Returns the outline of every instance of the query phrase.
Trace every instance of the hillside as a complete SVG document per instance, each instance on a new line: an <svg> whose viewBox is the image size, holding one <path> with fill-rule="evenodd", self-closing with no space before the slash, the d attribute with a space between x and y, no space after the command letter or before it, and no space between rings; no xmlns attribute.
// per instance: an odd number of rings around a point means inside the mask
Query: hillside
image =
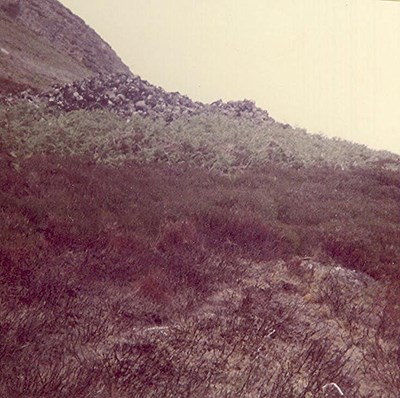
<svg viewBox="0 0 400 398"><path fill-rule="evenodd" d="M1 271L1 396L42 397L219 396L322 397L322 387L334 381L346 392L346 397L396 397L400 382L398 356L400 225L399 220L400 176L389 171L335 171L328 169L287 169L274 165L225 176L193 166L127 162L114 166L94 162L92 157L44 153L24 159L2 152L1 197L2 218L0 251Z"/></svg>
<svg viewBox="0 0 400 398"><path fill-rule="evenodd" d="M251 397L339 397L334 382L350 397L396 397L400 385L397 341L399 337L400 173L370 162L370 167L333 167L324 162L294 165L286 159L261 156L266 152L251 143L253 122L209 113L169 121L132 115L130 120L106 110L78 110L69 112L22 99L11 105L1 105L0 204L3 220L0 232L1 331L1 395L5 397L84 397L179 396L202 397L236 396ZM235 142L241 139L247 156L241 164L226 155L226 137Z"/></svg>
<svg viewBox="0 0 400 398"><path fill-rule="evenodd" d="M121 61L108 44L103 41L99 36L78 17L73 14L56 0L0 0L0 94L24 90L28 87L41 90L59 82L67 82L87 77L95 74L117 72L130 73L128 68Z"/></svg>
<svg viewBox="0 0 400 398"><path fill-rule="evenodd" d="M21 1L21 7L3 6L2 40L27 41L33 53L21 46L21 62L15 64L6 95L0 96L0 397L9 398L245 397L250 398L398 398L400 389L400 156L340 140L326 138L280 123L250 100L202 104L178 93L170 93L124 70L116 57L110 65L99 56L100 76L88 60L82 63L69 53L70 33L61 31L55 47L44 40L55 33L47 21L60 15L84 28L84 24L54 1ZM26 90L24 85L37 76L36 90ZM90 35L80 43L81 50L92 44Z"/></svg>
<svg viewBox="0 0 400 398"><path fill-rule="evenodd" d="M97 156L115 163L123 160L156 161L161 159L168 163L184 162L198 165L227 173L273 162L297 168L315 165L346 169L357 167L367 168L371 167L400 170L400 156L384 151L371 150L365 146L338 139L329 139L320 135L312 135L301 129L277 122L268 113L249 100L224 102L220 100L209 104L194 101L178 92L170 93L143 80L138 76L122 74L112 74L92 77L66 84L56 84L49 90L36 95L28 93L0 98L0 110L3 121L4 137L9 137L10 150L22 155L30 154L43 151L43 140L38 140L37 134L51 136L59 151L77 154L86 154L89 146L95 148ZM21 140L21 125L29 125L29 139ZM87 128L96 129L89 138ZM20 105L23 99L29 99L28 105ZM32 118L32 113L41 114L40 118ZM140 139L134 130L141 130ZM104 142L103 146L98 145L99 140Z"/></svg>

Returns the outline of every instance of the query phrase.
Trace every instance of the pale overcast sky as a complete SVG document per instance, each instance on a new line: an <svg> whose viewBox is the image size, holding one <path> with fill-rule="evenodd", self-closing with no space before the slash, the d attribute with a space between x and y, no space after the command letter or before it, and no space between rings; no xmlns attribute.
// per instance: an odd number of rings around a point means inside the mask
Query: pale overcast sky
<svg viewBox="0 0 400 398"><path fill-rule="evenodd" d="M308 130L365 144L373 148L389 150L400 154L400 20L400 2L372 0L87 0L60 0L64 5L82 18L106 40L135 74L170 91L178 91L200 101L210 102L220 98L224 100L252 99L276 119Z"/></svg>

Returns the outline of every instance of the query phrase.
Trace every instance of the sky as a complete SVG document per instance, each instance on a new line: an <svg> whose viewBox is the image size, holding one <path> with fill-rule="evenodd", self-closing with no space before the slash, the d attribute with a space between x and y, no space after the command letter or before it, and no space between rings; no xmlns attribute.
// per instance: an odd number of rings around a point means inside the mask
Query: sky
<svg viewBox="0 0 400 398"><path fill-rule="evenodd" d="M133 72L151 83L173 92L177 91L199 101L252 99L278 121L331 137L337 137L364 144L375 149L384 149L400 154L400 16L400 2L375 0L92 0L60 0L64 5L84 20L112 47Z"/></svg>

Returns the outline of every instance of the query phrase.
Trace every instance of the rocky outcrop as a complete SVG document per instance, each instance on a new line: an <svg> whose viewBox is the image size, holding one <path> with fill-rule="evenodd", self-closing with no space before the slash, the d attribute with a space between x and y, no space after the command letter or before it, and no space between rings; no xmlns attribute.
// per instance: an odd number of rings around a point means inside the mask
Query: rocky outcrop
<svg viewBox="0 0 400 398"><path fill-rule="evenodd" d="M81 109L89 110L104 109L114 112L122 116L129 116L135 113L145 116L151 116L156 117L162 115L167 119L171 119L184 113L192 114L197 110L202 109L202 104L194 102L189 98L178 93L169 93L159 87L154 86L146 81L137 76L132 76L125 74L116 74L112 75L100 75L93 78L86 79L63 85L56 85L49 91L40 96L50 105L53 105L65 111L71 111Z"/></svg>
<svg viewBox="0 0 400 398"><path fill-rule="evenodd" d="M71 111L81 109L91 110L104 109L114 112L126 118L135 113L152 118L163 117L166 121L171 121L185 115L190 116L206 112L218 112L227 116L249 118L262 121L271 120L267 111L258 108L253 101L246 100L240 101L231 101L226 103L221 100L208 104L193 101L188 97L176 92L167 92L163 89L155 86L137 76L133 76L125 74L116 74L112 75L103 75L63 85L56 85L49 91L39 96L50 105L55 106L64 111Z"/></svg>

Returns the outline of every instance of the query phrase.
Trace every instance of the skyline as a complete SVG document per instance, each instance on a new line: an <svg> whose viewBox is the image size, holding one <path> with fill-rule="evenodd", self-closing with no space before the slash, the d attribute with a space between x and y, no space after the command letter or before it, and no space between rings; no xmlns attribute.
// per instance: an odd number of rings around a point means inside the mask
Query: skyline
<svg viewBox="0 0 400 398"><path fill-rule="evenodd" d="M74 0L61 0L63 4L87 23L108 43L135 74L168 91L177 91L201 102L252 99L278 121L331 137L338 137L366 145L375 149L385 149L400 154L400 113L396 110L400 102L400 80L398 72L400 61L400 4L392 1L354 0L304 1L284 0L278 3L267 0L232 1L158 0L120 0L117 7L111 0L96 0L96 4Z"/></svg>

